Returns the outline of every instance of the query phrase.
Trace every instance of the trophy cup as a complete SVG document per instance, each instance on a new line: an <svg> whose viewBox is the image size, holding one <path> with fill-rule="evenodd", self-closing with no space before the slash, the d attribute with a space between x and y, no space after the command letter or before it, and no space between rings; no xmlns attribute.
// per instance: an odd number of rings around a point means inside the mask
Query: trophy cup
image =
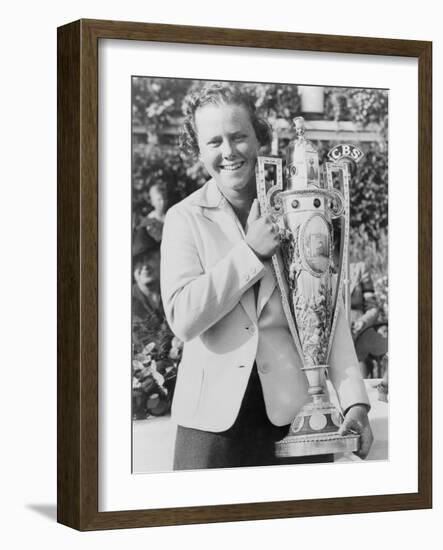
<svg viewBox="0 0 443 550"><path fill-rule="evenodd" d="M257 193L262 214L270 214L279 226L281 241L280 252L271 257L290 331L303 364L302 368L307 378L310 400L301 409L291 424L289 434L282 440L276 443L276 456L281 457L294 457L356 451L359 446L359 436L355 434L340 436L338 432L344 416L329 400L326 390L326 373L344 286L347 278L349 227L349 166L345 161L325 162L320 173L318 153L305 136L304 118L294 118L296 137L288 146L286 157L285 177L283 177L283 160L277 157L258 157L256 169ZM333 219L341 226L340 243L334 243ZM334 260L334 246L339 249L339 260ZM268 176L272 170L271 182Z"/></svg>

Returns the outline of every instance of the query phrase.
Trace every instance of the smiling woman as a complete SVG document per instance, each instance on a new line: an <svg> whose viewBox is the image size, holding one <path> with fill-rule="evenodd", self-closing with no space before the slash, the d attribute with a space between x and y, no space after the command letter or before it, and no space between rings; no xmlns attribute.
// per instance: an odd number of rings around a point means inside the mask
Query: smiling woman
<svg viewBox="0 0 443 550"><path fill-rule="evenodd" d="M256 108L250 97L234 87L215 84L190 95L185 102L185 110L186 116L182 138L182 150L199 157L209 174L217 183L220 190L234 209L244 227L256 191L255 182L255 168L257 157L260 151L271 143L271 129L267 123L256 115Z"/></svg>
<svg viewBox="0 0 443 550"><path fill-rule="evenodd" d="M173 332L185 342L172 405L172 417L178 425L173 469L215 468L332 461L332 454L298 458L279 458L274 455L275 442L283 438L297 412L307 399L307 383L283 309L270 260L280 247L279 231L269 215L260 216L256 192L255 168L258 156L270 142L271 134L267 123L256 116L254 104L247 94L232 86L213 84L190 95L185 102L185 117L182 147L201 161L211 178L203 187L172 207L166 215L161 252L161 291L166 317ZM336 362L334 374L343 407L366 435L362 457L369 449L372 437L367 418L367 394L360 376L350 333L343 317L335 342L342 360Z"/></svg>

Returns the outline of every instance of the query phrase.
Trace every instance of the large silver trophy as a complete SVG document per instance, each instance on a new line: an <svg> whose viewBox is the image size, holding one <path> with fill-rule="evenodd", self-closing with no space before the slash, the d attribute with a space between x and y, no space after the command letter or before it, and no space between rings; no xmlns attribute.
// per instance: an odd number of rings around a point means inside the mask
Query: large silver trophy
<svg viewBox="0 0 443 550"><path fill-rule="evenodd" d="M303 365L303 369L308 381L309 402L303 406L291 424L288 436L276 443L276 455L280 457L294 457L356 451L359 446L359 435L339 436L338 431L343 421L343 414L330 402L326 387L326 376L338 313L347 280L349 228L349 190L350 172L347 162L326 162L320 168L318 153L304 135L305 127L303 117L294 118L296 137L288 146L286 158L285 177L283 177L283 159L276 157L259 157L256 170L257 191L262 213L271 214L280 227L281 245L279 253L273 256L272 260L288 324ZM334 224L340 226L340 242L334 242Z"/></svg>

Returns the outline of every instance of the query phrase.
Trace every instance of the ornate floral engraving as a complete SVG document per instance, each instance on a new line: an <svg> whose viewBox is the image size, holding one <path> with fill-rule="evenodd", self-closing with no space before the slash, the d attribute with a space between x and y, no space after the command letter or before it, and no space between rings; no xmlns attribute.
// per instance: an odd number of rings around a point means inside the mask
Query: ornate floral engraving
<svg viewBox="0 0 443 550"><path fill-rule="evenodd" d="M295 288L293 294L293 305L297 324L305 361L305 366L325 365L327 361L328 346L330 334L332 311L332 294L330 286L326 280L321 282L316 293L309 296L300 291L299 287Z"/></svg>

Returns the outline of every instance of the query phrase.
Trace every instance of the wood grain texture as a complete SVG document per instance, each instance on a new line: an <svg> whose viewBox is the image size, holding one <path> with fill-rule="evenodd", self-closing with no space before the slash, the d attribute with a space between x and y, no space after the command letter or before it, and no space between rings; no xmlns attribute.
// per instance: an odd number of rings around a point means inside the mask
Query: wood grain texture
<svg viewBox="0 0 443 550"><path fill-rule="evenodd" d="M58 459L58 522L82 530L123 528L353 513L428 508L432 506L432 425L431 421L432 289L431 269L432 255L431 185L432 175L432 97L431 93L432 51L430 42L289 33L250 30L205 28L109 21L82 20L58 28ZM98 41L102 38L298 50L416 57L419 61L419 397L419 491L407 494L194 507L111 512L98 512L98 172Z"/></svg>
<svg viewBox="0 0 443 550"><path fill-rule="evenodd" d="M432 47L431 43L427 43L419 58L419 125L418 132L419 136L418 183L418 220L419 228L418 251L418 263L419 267L418 280L418 308L419 320L418 355L419 377L418 397L419 407L419 492L426 496L429 506L432 507Z"/></svg>
<svg viewBox="0 0 443 550"><path fill-rule="evenodd" d="M206 27L169 25L165 25L131 22L88 20L82 20L83 24L87 25L96 36L102 38L198 44L296 50L361 54L386 55L414 57L418 57L425 46L426 42L394 39L384 39L365 37L328 35L297 33Z"/></svg>
<svg viewBox="0 0 443 550"><path fill-rule="evenodd" d="M78 22L58 31L57 126L58 137L57 152L57 175L58 181L57 214L57 251L58 255L57 290L57 329L58 333L57 398L57 507L58 521L71 525L79 525L79 512L81 500L80 487L80 417L82 404L79 396L80 382L80 360L79 337L80 315L80 274L79 270L80 254L80 223L79 212L80 190L79 186L80 176L80 48L79 33L80 25Z"/></svg>

